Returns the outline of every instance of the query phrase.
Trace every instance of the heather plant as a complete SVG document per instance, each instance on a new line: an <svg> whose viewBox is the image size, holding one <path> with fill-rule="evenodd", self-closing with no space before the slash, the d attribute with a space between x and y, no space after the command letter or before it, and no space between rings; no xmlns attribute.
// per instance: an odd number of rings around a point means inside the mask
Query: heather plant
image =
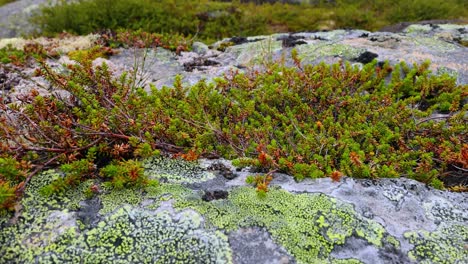
<svg viewBox="0 0 468 264"><path fill-rule="evenodd" d="M88 178L99 178L115 188L126 188L151 184L141 169L139 159L169 153L191 160L201 157L223 157L235 160L235 164L255 167L271 176L273 172L287 172L299 180L306 178L330 177L337 182L342 175L361 178L408 177L442 189L445 176L452 173L465 173L468 168L468 153L466 111L467 85L459 85L448 75L433 75L429 70L429 62L410 66L403 63L394 66L369 63L361 69L348 63L303 65L293 51L294 67L288 67L282 64L266 63L264 71L232 72L212 83L202 81L191 87L183 87L181 77L177 77L173 87L152 88L149 92L137 86L128 72L114 78L105 64L95 67L90 62L92 56L77 56L78 64L69 65L66 72L55 72L42 60L38 60L42 68L36 73L48 79L54 88L64 92L42 96L33 90L11 105L0 101L0 145L2 162L9 165L0 170L2 207L8 209L21 194L31 178L44 168L60 165L64 175L42 191L46 194L58 193ZM254 182L259 192L267 193L270 177ZM432 116L439 112L445 112L443 116Z"/></svg>

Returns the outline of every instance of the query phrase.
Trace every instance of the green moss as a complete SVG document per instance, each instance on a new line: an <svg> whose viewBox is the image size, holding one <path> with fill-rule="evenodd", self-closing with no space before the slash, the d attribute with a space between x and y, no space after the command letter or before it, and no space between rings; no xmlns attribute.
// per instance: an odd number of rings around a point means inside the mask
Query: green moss
<svg viewBox="0 0 468 264"><path fill-rule="evenodd" d="M66 2L53 6L46 6L32 20L38 25L43 33L49 35L65 31L76 33L81 35L107 28L115 30L120 28L135 29L142 29L149 32L163 33L177 33L195 36L206 41L218 40L225 37L267 34L278 32L290 32L315 31L324 29L347 28L361 28L374 31L384 26L406 21L417 21L435 19L458 19L467 17L466 5L458 0L447 0L442 2L437 0L416 0L412 1L398 0L391 1L381 0L375 0L371 2L362 0L346 1L302 1L315 4L296 5L277 3L273 4L269 3L254 5L250 3L240 3L253 1L219 1L203 0L196 2L188 0L178 0L176 5L173 1L115 0L111 2L104 0L88 0L90 1ZM256 3L273 1L255 1Z"/></svg>

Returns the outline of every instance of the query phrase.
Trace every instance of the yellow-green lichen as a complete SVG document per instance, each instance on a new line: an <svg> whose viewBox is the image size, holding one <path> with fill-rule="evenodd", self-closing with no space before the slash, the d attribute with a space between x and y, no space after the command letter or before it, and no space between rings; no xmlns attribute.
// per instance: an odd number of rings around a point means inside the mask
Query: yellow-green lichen
<svg viewBox="0 0 468 264"><path fill-rule="evenodd" d="M105 193L100 196L100 199L102 204L102 208L100 211L101 214L104 215L125 204L134 205L138 205L142 201L143 197L143 190L134 188L130 188L126 189L119 190L115 189L110 189L105 191Z"/></svg>
<svg viewBox="0 0 468 264"><path fill-rule="evenodd" d="M144 161L143 166L145 168L145 172L150 178L154 178L162 181L166 181L172 183L189 183L202 182L215 178L214 174L210 173L205 170L201 168L197 162L192 162L181 159L173 159L165 157L159 156L150 158Z"/></svg>
<svg viewBox="0 0 468 264"><path fill-rule="evenodd" d="M468 252L466 248L468 237L468 227L465 225L454 225L450 226L444 226L439 228L433 232L424 231L408 232L404 234L405 238L409 240L410 243L414 245L413 249L409 251L408 256L414 261L425 264L426 263L438 263L442 264L457 263L468 263Z"/></svg>
<svg viewBox="0 0 468 264"><path fill-rule="evenodd" d="M78 232L76 228L71 228L61 234L52 242L48 243L44 246L41 241L19 240L15 238L12 228L4 228L8 232L0 234L0 240L3 246L0 251L6 262L49 263L198 263L231 263L231 251L228 245L227 237L219 231L212 231L203 229L203 220L200 215L192 210L187 210L174 214L167 211L153 212L126 205L116 210L101 221L95 227Z"/></svg>
<svg viewBox="0 0 468 264"><path fill-rule="evenodd" d="M191 207L205 216L208 223L220 228L231 231L241 227L255 226L264 227L271 233L273 238L294 256L299 263L319 263L328 262L332 259L330 255L336 245L343 245L346 239L354 235L360 236L371 244L379 247L383 244L382 240L384 235L388 236L383 227L374 222L359 218L353 209L351 205L340 202L323 194L300 194L296 195L280 189L271 189L266 198L260 198L253 188L240 187L231 191L228 200L218 200L208 203L195 200L178 199L174 206L181 208ZM393 248L393 243L388 245Z"/></svg>
<svg viewBox="0 0 468 264"><path fill-rule="evenodd" d="M354 47L343 44L335 43L314 43L316 44L305 45L301 45L296 48L299 56L302 60L309 61L313 61L317 59L329 56L338 56L342 58L350 60L356 58L366 50Z"/></svg>

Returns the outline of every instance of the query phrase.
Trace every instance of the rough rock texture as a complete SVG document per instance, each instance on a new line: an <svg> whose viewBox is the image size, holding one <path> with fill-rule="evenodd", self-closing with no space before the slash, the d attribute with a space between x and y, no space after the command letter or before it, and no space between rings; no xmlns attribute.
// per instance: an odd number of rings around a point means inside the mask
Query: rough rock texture
<svg viewBox="0 0 468 264"><path fill-rule="evenodd" d="M456 77L459 84L466 84L468 80L468 56L466 44L468 40L468 25L443 24L439 25L431 24L429 25L409 25L401 33L379 32L371 32L360 30L337 30L326 32L310 32L291 34L276 34L269 36L259 36L244 38L237 37L221 40L210 47L200 42L195 43L192 52L184 52L179 56L172 52L159 48L153 50L137 49L122 49L115 55L107 59L98 58L93 65L97 66L106 62L118 77L123 71L137 71L138 83L149 89L149 84L159 87L172 85L176 75L181 75L185 84L191 85L203 79L210 81L214 78L233 71L243 71L249 69L261 69L264 64L282 61L288 65L292 65L291 51L294 47L304 63L332 63L345 60L357 65L362 65L375 59L380 62L389 61L392 65L405 60L409 65L427 60L432 61L431 70L436 74L446 73ZM54 52L63 55L59 60L49 60L51 64L59 70L63 69L62 64L73 63L67 56L68 52L74 49L82 49L92 46L96 38L95 34L83 37L66 37L59 40L42 39L24 40L20 38L0 40L0 48L10 44L19 48L29 42L36 41L50 47L54 47ZM32 77L34 64L30 70L22 70L31 78L23 78L18 85L17 72L0 72L3 76L1 80L9 89L12 98L34 86L44 90L48 85L40 78Z"/></svg>
<svg viewBox="0 0 468 264"><path fill-rule="evenodd" d="M443 25L412 25L408 27L401 33L377 32L371 32L360 30L337 30L326 32L319 32L288 34L276 34L269 36L259 36L244 38L225 39L212 45L212 50L200 43L196 43L193 52L184 52L180 57L163 50L150 51L146 55L149 59L144 68L140 68L142 79L151 75L145 80L153 83L157 88L166 85L171 85L176 74L181 74L187 84L193 84L202 79L210 79L233 70L242 70L259 67L263 64L284 60L288 64L292 64L291 51L295 47L304 63L336 62L340 60L358 64L367 63L375 59L382 62L388 60L392 65L403 60L409 64L422 62L429 59L432 63L431 69L435 73L447 73L457 77L458 83L468 83L468 57L467 48L461 44L468 42L468 25ZM123 50L120 54L112 57L110 61L117 65L133 65L135 56L141 59L143 51Z"/></svg>
<svg viewBox="0 0 468 264"><path fill-rule="evenodd" d="M167 179L158 186L143 189L110 190L101 185L100 192L91 198L84 195L84 191L96 182L90 180L61 196L45 197L39 193L40 188L61 174L55 171L47 171L35 177L27 189L26 196L22 201L22 214L13 222L5 218L0 218L0 246L1 263L141 263L145 262L158 263L466 263L468 259L466 248L468 237L468 206L466 194L444 192L431 189L418 182L402 179L372 181L345 178L338 184L329 179L307 180L297 184L289 175L275 174L271 189L265 198L259 197L254 188L245 186L248 170L237 171L238 177L231 181L220 175L208 178L199 175L212 175L213 164L223 164L225 169L237 170L227 160L205 160L195 163L158 157L148 160L146 171L152 178ZM211 190L226 190L229 196L208 201L202 197Z"/></svg>
<svg viewBox="0 0 468 264"><path fill-rule="evenodd" d="M41 4L44 4L48 2L47 0L20 0L8 4L0 8L0 38L7 38L16 37L21 35L30 33L34 31L35 27L28 22L30 15L39 8Z"/></svg>

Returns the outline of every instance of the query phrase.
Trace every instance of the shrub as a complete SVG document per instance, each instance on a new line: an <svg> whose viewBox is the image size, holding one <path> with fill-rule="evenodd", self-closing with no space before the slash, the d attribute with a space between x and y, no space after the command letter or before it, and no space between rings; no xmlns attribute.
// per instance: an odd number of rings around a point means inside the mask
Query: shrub
<svg viewBox="0 0 468 264"><path fill-rule="evenodd" d="M468 95L466 85L458 86L449 75L430 75L429 62L410 67L403 63L392 67L387 64L380 66L374 61L360 69L347 63L328 65L304 65L295 57L297 65L293 67L268 63L266 70L243 73L233 72L211 84L202 81L191 87L183 87L180 77L176 79L173 87L151 88L150 93L135 85L127 73L115 79L104 64L100 67L93 67L88 56L77 56L78 64L68 66L68 72L60 73L54 72L41 60L39 74L47 78L56 89L64 90L69 96L41 96L33 90L16 104L0 103L0 140L6 171L1 176L2 192L8 196L15 185L19 196L32 176L45 167L61 164L66 176L51 185L46 193L60 191L98 173L116 188L145 185L149 182L141 173L137 159L151 156L163 151L177 154L188 159L206 156L220 156L231 159L238 158L239 165L259 167L268 172L279 171L290 173L298 179L330 176L336 180L343 174L348 176L370 178L407 176L440 188L444 173L451 170L464 171L467 167L468 145L464 134L467 130L465 116L468 105L462 103ZM21 169L33 168L25 179L12 179L19 164ZM431 116L437 110L446 110L445 103L450 103L447 118L435 119ZM259 187L266 192L268 183Z"/></svg>
<svg viewBox="0 0 468 264"><path fill-rule="evenodd" d="M2 6L15 1L17 0L0 0L0 6Z"/></svg>
<svg viewBox="0 0 468 264"><path fill-rule="evenodd" d="M63 1L55 6L43 7L41 12L32 17L32 22L38 25L41 33L48 36L61 33L65 31L77 34L86 34L104 29L115 30L119 29L142 30L146 32L161 33L168 35L176 33L186 36L192 36L207 42L211 42L225 37L258 35L279 32L291 32L343 28L360 28L370 30L376 30L386 25L407 21L413 21L431 19L466 19L468 15L466 1L454 0L424 0L412 1L400 0L390 1L380 0L366 1L362 0L356 1L342 0L332 4L322 2L315 5L295 5L279 3L267 3L256 5L252 3L241 3L237 1L223 2L205 0L201 1L179 0L148 1L144 0L87 0L83 1Z"/></svg>

